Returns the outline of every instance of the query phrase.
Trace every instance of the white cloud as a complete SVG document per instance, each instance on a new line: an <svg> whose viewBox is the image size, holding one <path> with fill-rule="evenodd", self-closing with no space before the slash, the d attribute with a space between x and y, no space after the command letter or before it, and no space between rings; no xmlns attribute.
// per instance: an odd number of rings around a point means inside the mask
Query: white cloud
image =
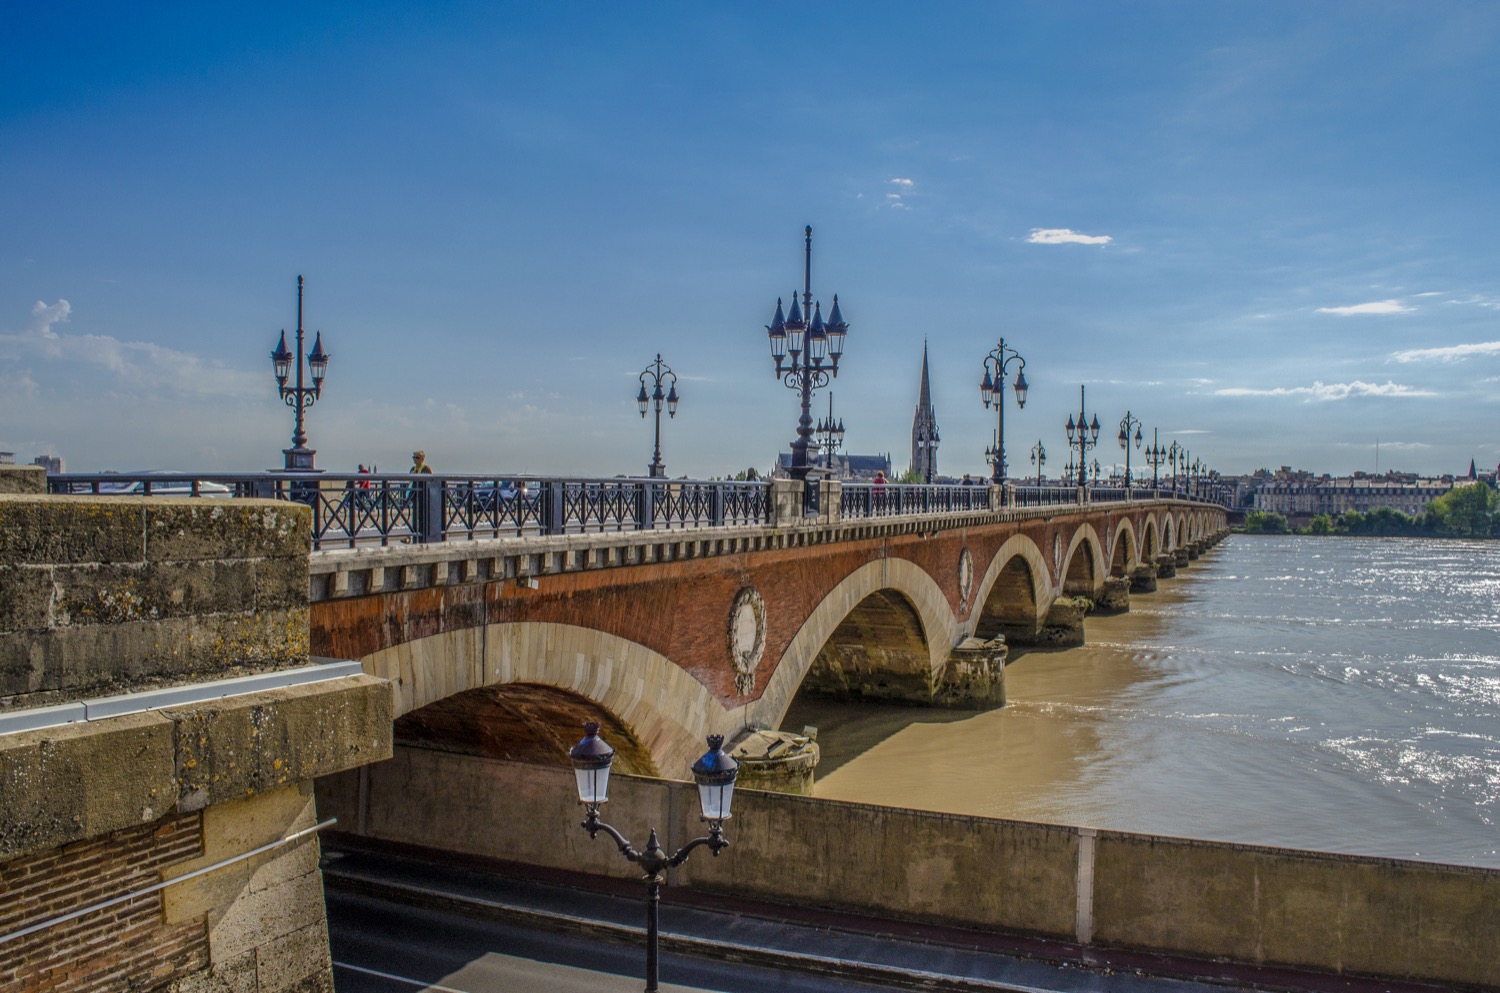
<svg viewBox="0 0 1500 993"><path fill-rule="evenodd" d="M908 178L892 178L890 182L905 189L911 189L914 185L914 181Z"/></svg>
<svg viewBox="0 0 1500 993"><path fill-rule="evenodd" d="M265 393L264 377L153 343L125 341L107 335L59 333L54 326L70 321L71 306L65 298L50 306L39 300L33 307L30 330L18 333L0 333L0 358L34 358L56 363L101 369L114 376L113 387L128 395L165 391L211 397L249 397Z"/></svg>
<svg viewBox="0 0 1500 993"><path fill-rule="evenodd" d="M1037 228L1031 230L1027 238L1027 242L1033 244L1070 244L1107 245L1113 240L1112 236L1104 235L1097 236L1084 234L1068 229L1043 229Z"/></svg>
<svg viewBox="0 0 1500 993"><path fill-rule="evenodd" d="M1399 300L1390 299L1340 307L1319 307L1316 312L1343 316L1359 315L1408 313L1413 312L1416 308L1405 306Z"/></svg>
<svg viewBox="0 0 1500 993"><path fill-rule="evenodd" d="M1176 429L1169 433L1176 435L1205 435L1215 433L1207 429Z"/></svg>
<svg viewBox="0 0 1500 993"><path fill-rule="evenodd" d="M1500 341L1469 343L1450 346L1405 350L1391 355L1392 360L1403 363L1433 360L1449 362L1458 361L1474 356L1500 354Z"/></svg>
<svg viewBox="0 0 1500 993"><path fill-rule="evenodd" d="M1434 393L1389 381L1385 384L1374 384L1356 380L1350 383L1324 383L1316 380L1311 386L1299 387L1279 387L1266 389L1235 387L1216 390L1213 395L1232 397L1260 396L1283 397L1301 397L1309 401L1332 401L1364 396L1405 397L1434 396Z"/></svg>

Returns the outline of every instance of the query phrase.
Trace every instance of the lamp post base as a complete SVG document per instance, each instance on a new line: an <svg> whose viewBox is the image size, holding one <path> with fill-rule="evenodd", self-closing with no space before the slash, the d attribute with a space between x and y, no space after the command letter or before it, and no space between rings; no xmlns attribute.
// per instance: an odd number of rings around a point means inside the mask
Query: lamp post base
<svg viewBox="0 0 1500 993"><path fill-rule="evenodd" d="M284 458L284 466L282 471L313 472L322 471L315 468L314 461L315 451L304 447L296 447L289 449L283 450Z"/></svg>

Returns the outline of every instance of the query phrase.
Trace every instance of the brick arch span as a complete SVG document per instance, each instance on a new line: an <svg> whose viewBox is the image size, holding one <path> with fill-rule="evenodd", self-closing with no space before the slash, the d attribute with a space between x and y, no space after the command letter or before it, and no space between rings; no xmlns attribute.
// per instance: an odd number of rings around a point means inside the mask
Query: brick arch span
<svg viewBox="0 0 1500 993"><path fill-rule="evenodd" d="M1051 575L1043 554L1029 536L1018 534L1007 539L993 557L978 587L971 631L980 638L993 638L1007 628L1036 630L1053 598Z"/></svg>
<svg viewBox="0 0 1500 993"><path fill-rule="evenodd" d="M1106 568L1101 539L1091 524L1085 522L1075 530L1064 559L1062 590L1066 594L1093 597L1100 592L1106 572Z"/></svg>
<svg viewBox="0 0 1500 993"><path fill-rule="evenodd" d="M1122 518L1115 527L1112 543L1113 553L1111 557L1109 572L1111 576L1120 577L1128 576L1140 563L1140 557L1134 525L1129 518Z"/></svg>
<svg viewBox="0 0 1500 993"><path fill-rule="evenodd" d="M395 716L400 717L454 696L489 687L526 686L550 688L588 701L618 722L658 769L676 777L702 750L702 735L720 732L731 738L745 726L745 706L726 709L700 681L662 655L633 641L585 627L551 622L523 621L441 632L385 648L361 659L365 672L391 680L395 687Z"/></svg>
<svg viewBox="0 0 1500 993"><path fill-rule="evenodd" d="M1176 526L1174 530L1177 539L1175 547L1180 547L1186 545L1192 540L1189 534L1187 513L1183 512L1176 515Z"/></svg>
<svg viewBox="0 0 1500 993"><path fill-rule="evenodd" d="M1161 553L1160 533L1154 514L1147 513L1143 518L1141 529L1141 561L1150 563Z"/></svg>
<svg viewBox="0 0 1500 993"><path fill-rule="evenodd" d="M924 678L930 679L940 672L961 632L943 589L923 568L904 558L889 557L860 566L823 597L790 641L760 697L744 708L747 722L778 728L793 698L844 621L866 607L866 621L878 613L890 619L895 611L909 611L909 619L920 628L921 646L926 651ZM902 662L911 666L922 661L908 630Z"/></svg>
<svg viewBox="0 0 1500 993"><path fill-rule="evenodd" d="M1177 545L1174 519L1170 512L1162 513L1160 522L1161 530L1161 553L1171 553Z"/></svg>
<svg viewBox="0 0 1500 993"><path fill-rule="evenodd" d="M884 588L868 595L843 619L818 654L803 682L806 689L845 698L906 701L917 700L932 692L934 674L929 645L918 610L904 594Z"/></svg>

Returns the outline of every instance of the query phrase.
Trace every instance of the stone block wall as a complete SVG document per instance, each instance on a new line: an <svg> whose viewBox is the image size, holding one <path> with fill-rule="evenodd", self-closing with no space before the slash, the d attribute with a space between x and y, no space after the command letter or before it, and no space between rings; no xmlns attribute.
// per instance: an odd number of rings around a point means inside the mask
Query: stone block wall
<svg viewBox="0 0 1500 993"><path fill-rule="evenodd" d="M274 501L0 495L0 714L10 723L0 726L0 993L147 990L157 993L321 993L332 989L311 780L391 755L392 687L381 678L310 667L278 685L247 687L226 678L308 666L309 509ZM138 692L172 687L170 695Z"/></svg>
<svg viewBox="0 0 1500 993"><path fill-rule="evenodd" d="M0 495L0 710L34 707L152 687L221 678L305 664L308 659L308 560L310 549L310 509L283 501Z"/></svg>

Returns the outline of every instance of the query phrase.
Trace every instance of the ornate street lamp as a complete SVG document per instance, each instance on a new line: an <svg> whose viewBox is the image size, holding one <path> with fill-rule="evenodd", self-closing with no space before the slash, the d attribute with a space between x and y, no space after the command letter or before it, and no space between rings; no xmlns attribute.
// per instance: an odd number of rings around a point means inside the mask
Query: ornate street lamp
<svg viewBox="0 0 1500 993"><path fill-rule="evenodd" d="M1036 466L1037 472L1037 483L1040 487L1043 482L1043 467L1047 459L1046 451L1040 439L1031 449L1030 458L1031 463Z"/></svg>
<svg viewBox="0 0 1500 993"><path fill-rule="evenodd" d="M1153 472L1152 481L1153 490L1158 489L1158 470L1167 460L1167 451L1158 442L1158 429L1153 428L1153 444L1146 449L1145 458L1152 467Z"/></svg>
<svg viewBox="0 0 1500 993"><path fill-rule="evenodd" d="M647 366L640 376L640 390L636 398L640 414L644 419L650 406L654 406L655 416L654 451L652 460L648 465L648 476L655 478L664 477L664 465L661 458L660 435L660 416L665 402L670 418L674 418L680 398L676 390L677 377L670 367L665 366L659 352L654 363ZM653 388L648 397L647 377L652 379ZM664 394L663 383L668 383L669 388Z"/></svg>
<svg viewBox="0 0 1500 993"><path fill-rule="evenodd" d="M1138 450L1141 446L1143 440L1141 421L1128 410L1120 423L1118 441L1126 456L1125 466L1124 485L1128 491L1131 484L1130 455L1132 438L1131 433L1133 426L1134 430L1133 443Z"/></svg>
<svg viewBox="0 0 1500 993"><path fill-rule="evenodd" d="M1178 479L1179 461L1185 457L1186 453L1186 449L1174 440L1168 450L1168 459L1172 468L1172 480L1173 484L1172 488L1175 493L1178 489Z"/></svg>
<svg viewBox="0 0 1500 993"><path fill-rule="evenodd" d="M1080 385L1080 408L1076 425L1071 413L1066 424L1066 431L1069 444L1078 448L1078 460L1077 464L1078 486L1081 490L1086 488L1086 469L1087 451L1096 446L1100 429L1096 414L1092 418L1091 424L1085 408L1085 387Z"/></svg>
<svg viewBox="0 0 1500 993"><path fill-rule="evenodd" d="M835 420L833 413L833 395L830 390L829 397L829 411L826 419L820 419L815 429L815 433L823 439L821 446L824 454L824 467L831 472L833 467L833 455L843 442L845 429L841 418Z"/></svg>
<svg viewBox="0 0 1500 993"><path fill-rule="evenodd" d="M707 735L708 750L690 768L699 791L701 817L708 825L708 835L696 838L669 855L660 846L655 828L651 828L645 851L637 850L620 831L599 819L599 807L608 800L608 779L615 751L599 735L600 725L596 720L584 723L585 736L568 753L576 775L579 801L587 810L582 826L593 840L601 830L610 836L626 859L640 866L648 888L647 923L646 993L658 992L658 923L660 892L668 870L684 863L694 849L706 845L715 858L729 843L722 831L723 822L730 819L732 796L739 763L722 750L723 736Z"/></svg>
<svg viewBox="0 0 1500 993"><path fill-rule="evenodd" d="M297 306L296 355L288 350L284 328L277 347L271 355L280 398L295 411L294 430L292 437L292 448L284 450L284 471L315 471L314 462L315 451L306 447L307 437L304 430L304 412L319 399L329 357L321 343L321 332L317 333L313 350L305 356L312 383L310 387L304 387L303 364L304 331L303 324L303 304L304 278L300 274L297 279ZM286 386L294 360L296 365L295 387Z"/></svg>
<svg viewBox="0 0 1500 993"><path fill-rule="evenodd" d="M804 287L801 307L794 290L790 312L784 316L782 300L778 300L772 324L766 327L777 378L787 387L799 391L801 410L796 440L792 443L791 478L805 479L810 468L807 452L813 431L810 403L812 392L828 385L831 377L835 379L849 326L842 319L837 294L827 323L821 317L820 302L813 302L810 286L810 270L812 227L805 227L805 256ZM810 324L803 316L810 310L812 315ZM783 365L789 354L791 364Z"/></svg>
<svg viewBox="0 0 1500 993"><path fill-rule="evenodd" d="M1028 387L1024 374L1025 360L1016 350L1008 346L1002 336L995 348L983 359L984 377L980 385L983 403L987 409L993 404L997 417L996 444L986 449L986 459L993 465L992 482L1003 486L1007 475L1007 467L1004 446L1004 388L1007 371L1012 363L1018 364L1014 389L1018 409L1024 408Z"/></svg>

